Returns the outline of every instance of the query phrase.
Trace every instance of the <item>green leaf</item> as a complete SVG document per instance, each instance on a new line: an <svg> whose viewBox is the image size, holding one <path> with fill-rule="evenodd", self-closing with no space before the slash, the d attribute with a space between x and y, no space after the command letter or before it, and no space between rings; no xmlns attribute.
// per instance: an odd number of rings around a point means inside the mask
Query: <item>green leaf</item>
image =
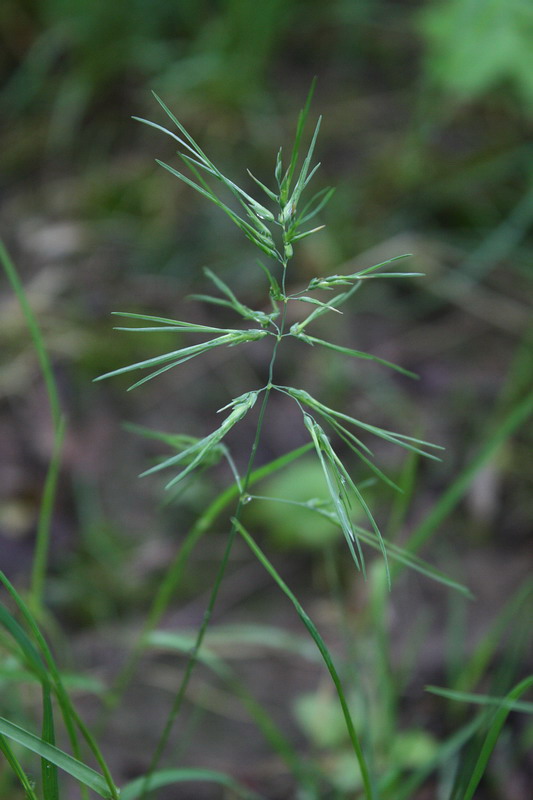
<svg viewBox="0 0 533 800"><path fill-rule="evenodd" d="M279 150L276 168L276 177L280 186L280 202L282 206L286 205L291 184L298 159L301 140L309 112L316 84L316 76L311 83L304 107L300 112L298 118L296 131L289 167L286 174L280 181L282 168L281 163L281 149Z"/></svg>
<svg viewBox="0 0 533 800"><path fill-rule="evenodd" d="M273 202L279 203L279 195L277 195L269 189L253 175L249 169L246 170L250 176L254 181L267 195Z"/></svg>
<svg viewBox="0 0 533 800"><path fill-rule="evenodd" d="M0 733L5 736L17 742L27 749L35 753L58 767L72 776L78 781L94 791L102 797L112 800L113 796L106 781L102 775L58 748L30 732L0 716Z"/></svg>
<svg viewBox="0 0 533 800"><path fill-rule="evenodd" d="M311 200L305 205L301 213L295 222L295 226L298 227L307 222L319 213L329 202L335 192L335 187L326 187L315 194ZM313 203L317 203L313 209Z"/></svg>
<svg viewBox="0 0 533 800"><path fill-rule="evenodd" d="M308 392L292 387L276 387L287 393L298 401L308 406L327 418L331 416L345 421L392 443L435 460L439 460L438 457L420 448L425 447L429 447L440 450L444 449L442 446L402 434L395 433L382 428L365 423L355 418L330 408L326 406L311 396Z"/></svg>
<svg viewBox="0 0 533 800"><path fill-rule="evenodd" d="M284 295L278 282L267 266L263 264L259 259L257 262L259 266L266 275L270 285L269 293L272 301L277 314L277 308L274 301L280 301L284 299Z"/></svg>
<svg viewBox="0 0 533 800"><path fill-rule="evenodd" d="M376 356L365 352L342 346L311 336L307 335L302 332L298 332L293 335L308 344L312 345L317 344L323 347L334 350L343 354L363 359L370 360L392 369L417 380L418 376L416 374L398 365Z"/></svg>
<svg viewBox="0 0 533 800"><path fill-rule="evenodd" d="M197 143L166 105L160 97L152 90L152 93L156 100L183 135L190 145L190 146L183 143L186 148L191 152L195 153L203 162L210 166L213 165Z"/></svg>
<svg viewBox="0 0 533 800"><path fill-rule="evenodd" d="M292 632L279 627L253 623L255 624L236 624L218 625L208 630L199 653L200 659L207 654L210 659L216 659L218 651L224 657L233 659L248 658L252 655L258 656L258 650L273 649L292 655L296 654L309 661L316 661L318 657L317 651L307 637L296 635ZM189 652L196 638L196 631L154 631L147 640L152 646L175 649L185 653Z"/></svg>
<svg viewBox="0 0 533 800"><path fill-rule="evenodd" d="M260 311L254 311L239 301L227 284L208 268L204 268L204 273L214 282L217 287L229 300L223 301L235 310L239 314L245 318L254 320L262 325L268 324L271 320L272 316ZM213 300L217 302L216 298L211 298L211 303Z"/></svg>
<svg viewBox="0 0 533 800"><path fill-rule="evenodd" d="M179 144L187 149L196 156L200 156L199 155L198 151L192 147L185 141L181 138L163 126L143 118L142 118L133 115L132 119L133 119L162 132L169 136L179 143Z"/></svg>
<svg viewBox="0 0 533 800"><path fill-rule="evenodd" d="M410 277L421 276L423 273L380 273L376 275L370 274L386 265L404 258L411 257L411 254L404 254L390 258L377 264L347 275L331 275L326 277L314 278L309 282L308 290L323 289L331 290L339 286L349 285L359 281L371 278Z"/></svg>
<svg viewBox="0 0 533 800"><path fill-rule="evenodd" d="M293 242L300 240L309 236L324 229L326 225L322 225L309 230L305 231L301 233L288 236L287 241L292 243Z"/></svg>
<svg viewBox="0 0 533 800"><path fill-rule="evenodd" d="M203 180L200 184L195 182L179 171L164 162L156 159L157 163L173 175L181 180L207 199L211 201L231 219L243 233L261 249L272 257L277 259L277 254L271 234L266 237L241 217L222 201L218 197L207 185Z"/></svg>
<svg viewBox="0 0 533 800"><path fill-rule="evenodd" d="M322 307L326 310L335 312L341 314L343 313L330 304L318 300L307 296L295 296L288 298ZM297 334L292 334L298 336L303 339L303 335Z"/></svg>
<svg viewBox="0 0 533 800"><path fill-rule="evenodd" d="M316 142L320 128L322 117L319 117L314 132L307 154L302 166L301 171L292 195L287 205L287 206L293 210L292 213L294 213L307 182L308 173ZM309 177L310 179L318 167L316 166Z"/></svg>
<svg viewBox="0 0 533 800"><path fill-rule="evenodd" d="M152 330L156 331L161 330L178 330L184 332L229 332L234 329L224 329L177 320L130 312L111 312L112 315L166 324L168 323L170 327L144 328L128 328L124 330Z"/></svg>
<svg viewBox="0 0 533 800"><path fill-rule="evenodd" d="M333 307L337 308L339 306L343 304L359 289L362 284L358 282L347 291L339 294L321 307L316 309L304 320L293 325L290 330L291 334L296 335L306 327L313 321L325 313Z"/></svg>
<svg viewBox="0 0 533 800"><path fill-rule="evenodd" d="M248 392L235 399L225 407L232 406L233 410L217 429L202 439L196 440L188 447L176 455L170 457L142 473L141 477L153 474L163 469L180 464L189 459L188 465L165 486L167 490L182 480L212 453L232 427L242 419L254 405L259 392Z"/></svg>
<svg viewBox="0 0 533 800"><path fill-rule="evenodd" d="M344 475L340 472L330 444L321 428L311 416L304 413L304 423L310 434L323 471L330 496L338 519L356 567L365 574L365 563L358 539L351 518L351 513L349 497L346 490L346 480ZM358 554L356 554L353 543L357 544Z"/></svg>
<svg viewBox="0 0 533 800"><path fill-rule="evenodd" d="M95 378L95 382L140 369L144 369L170 361L172 363L134 384L129 388L134 388L151 379L165 370L181 364L214 348L225 345L231 346L260 339L269 334L266 330L252 329L247 331L239 330L232 331L209 341L183 348L111 371Z"/></svg>

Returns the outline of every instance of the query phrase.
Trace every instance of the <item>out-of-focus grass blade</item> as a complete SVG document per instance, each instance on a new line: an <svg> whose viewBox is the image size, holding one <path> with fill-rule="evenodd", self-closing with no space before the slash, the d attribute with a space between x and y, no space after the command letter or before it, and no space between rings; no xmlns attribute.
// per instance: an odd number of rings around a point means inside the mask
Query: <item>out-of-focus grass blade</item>
<svg viewBox="0 0 533 800"><path fill-rule="evenodd" d="M152 791L162 787L185 782L205 782L217 784L230 790L235 796L244 800L265 800L262 796L245 787L227 774L213 770L203 769L182 768L180 769L169 769L157 771L150 776L147 783L144 777L137 778L122 789L121 794L121 800L136 800L144 795L145 791Z"/></svg>
<svg viewBox="0 0 533 800"><path fill-rule="evenodd" d="M440 745L436 754L421 767L415 770L413 774L407 777L402 781L401 786L396 785L397 771L395 770L393 775L395 791L393 796L386 793L387 776L382 780L383 797L389 800L412 800L418 788L436 769L445 764L458 753L465 744L472 738L487 719L487 712L483 712Z"/></svg>
<svg viewBox="0 0 533 800"><path fill-rule="evenodd" d="M41 609L44 592L47 568L51 525L54 508L57 487L60 474L63 446L66 430L66 422L63 416L59 422L54 434L54 441L52 454L47 470L40 508L31 574L31 603L36 610Z"/></svg>
<svg viewBox="0 0 533 800"><path fill-rule="evenodd" d="M47 391L52 416L55 429L59 426L62 415L58 392L50 361L41 332L28 301L22 284L20 280L16 269L2 241L0 239L0 261L22 309L40 365Z"/></svg>
<svg viewBox="0 0 533 800"><path fill-rule="evenodd" d="M277 650L315 662L319 657L316 648L308 637L296 635L292 632L279 627L257 624L250 625L244 624L219 625L207 631L202 648L199 654L200 659L206 649L212 649L213 658L218 649L228 659L259 657L264 648ZM150 644L162 646L175 644L175 632L157 631L150 636ZM191 649L194 643L195 632L180 632L178 643L184 652ZM241 655L241 648L244 648L244 656ZM248 646L254 649L248 651Z"/></svg>
<svg viewBox="0 0 533 800"><path fill-rule="evenodd" d="M533 591L533 580L527 580L518 590L505 605L484 635L475 646L472 653L467 660L463 662L461 669L454 683L453 689L462 692L466 692L475 687L478 682L486 672L491 661L510 623L516 620L519 614L527 614L527 604L531 602L531 598Z"/></svg>
<svg viewBox="0 0 533 800"><path fill-rule="evenodd" d="M497 448L529 417L533 410L533 391L515 406L498 427L485 441L478 454L470 461L451 485L444 493L423 521L413 532L405 544L405 548L412 552L418 551L435 532L437 528L452 511L465 493L478 472L489 459Z"/></svg>
<svg viewBox="0 0 533 800"><path fill-rule="evenodd" d="M34 734L0 716L0 733L40 756L74 777L78 781L94 791L107 800L112 800L113 796L104 777L94 770L58 748L50 744Z"/></svg>
<svg viewBox="0 0 533 800"><path fill-rule="evenodd" d="M472 799L481 779L485 772L490 757L498 739L503 726L511 709L505 707L498 710L494 717L482 746L477 760L472 771L470 781L461 800L472 800ZM533 676L529 676L512 689L505 698L505 703L512 703L533 685Z"/></svg>
<svg viewBox="0 0 533 800"><path fill-rule="evenodd" d="M0 261L21 307L37 356L47 391L54 431L53 455L48 468L43 496L39 513L38 527L32 568L31 589L32 601L36 609L41 609L45 573L47 567L50 525L61 458L61 454L66 425L60 403L59 394L52 368L41 331L32 311L17 271L2 241L0 239Z"/></svg>
<svg viewBox="0 0 533 800"><path fill-rule="evenodd" d="M198 660L215 673L228 687L232 694L238 697L269 745L277 752L287 765L292 773L302 786L310 780L309 768L303 764L297 750L261 704L255 698L230 665L209 648L209 642L215 642L227 635L224 629L206 633L207 647L203 644L197 655ZM177 651L186 655L190 653L196 639L195 632L155 631L147 637L147 644L166 650ZM237 646L242 640L230 632L230 639L234 655L239 651ZM265 630L266 626L259 626L258 634L265 633L271 637L275 629ZM317 655L316 650L310 641L306 639L305 644L313 648L313 656ZM257 641L252 626L248 626L253 641ZM225 626L238 629L241 626Z"/></svg>
<svg viewBox="0 0 533 800"><path fill-rule="evenodd" d="M195 546L219 516L239 494L240 490L236 484L232 484L215 498L195 523L186 536L178 552L163 578L149 610L145 625L136 646L120 674L113 689L108 698L108 702L115 706L133 674L148 637L157 625L169 604L176 588L179 584L189 557ZM248 486L252 486L261 480L268 477L307 453L314 446L309 442L254 470L251 475Z"/></svg>
<svg viewBox="0 0 533 800"><path fill-rule="evenodd" d="M510 700L506 697L493 697L488 695L484 695L455 691L440 687L428 685L424 689L431 693L448 699L466 703L473 703L479 705L494 705L506 710L532 714L533 712L533 702Z"/></svg>

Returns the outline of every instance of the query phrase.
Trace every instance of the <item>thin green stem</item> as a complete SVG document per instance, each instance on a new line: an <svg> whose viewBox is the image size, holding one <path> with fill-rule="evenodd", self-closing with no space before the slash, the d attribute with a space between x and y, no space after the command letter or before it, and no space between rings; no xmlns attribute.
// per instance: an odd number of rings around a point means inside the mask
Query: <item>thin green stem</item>
<svg viewBox="0 0 533 800"><path fill-rule="evenodd" d="M61 454L66 428L66 422L61 407L57 386L43 336L32 310L16 268L2 240L0 240L0 260L10 284L18 300L30 334L40 367L47 392L54 434L52 457L47 472L39 514L35 550L32 568L30 596L33 609L36 614L41 613L50 539L50 528L57 484L61 462Z"/></svg>
<svg viewBox="0 0 533 800"><path fill-rule="evenodd" d="M39 514L35 548L32 565L30 599L31 607L37 615L42 607L50 540L50 529L61 462L61 457L66 427L65 419L61 418L54 434L54 442L52 456L49 464L45 481Z"/></svg>
<svg viewBox="0 0 533 800"><path fill-rule="evenodd" d="M47 391L54 428L58 429L61 423L62 414L58 391L51 364L44 342L43 337L28 300L23 286L16 269L2 240L0 240L0 261L20 305L33 342Z"/></svg>
<svg viewBox="0 0 533 800"><path fill-rule="evenodd" d="M147 643L148 637L155 629L162 617L182 576L189 557L194 548L224 510L242 492L242 488L233 483L217 497L197 520L186 536L181 547L170 566L161 584L153 601L145 624L127 662L120 673L106 701L108 710L116 707L132 677ZM288 454L284 455L253 471L248 487L308 452L312 448L312 443L308 443Z"/></svg>
<svg viewBox="0 0 533 800"><path fill-rule="evenodd" d="M372 783L364 754L351 715L341 681L328 649L324 641L313 622L293 593L259 547L238 520L234 519L234 525L245 540L253 553L292 603L306 628L317 646L334 684L343 714L350 739L360 770L364 789L367 800L373 800L376 796L373 790Z"/></svg>
<svg viewBox="0 0 533 800"><path fill-rule="evenodd" d="M276 338L269 366L268 380L261 405L254 439L251 450L247 468L242 484L242 490L240 494L225 548L214 582L202 622L199 627L195 643L188 658L184 673L148 770L144 778L144 786L141 795L141 800L145 798L149 790L150 779L157 768L165 750L177 717L181 709L186 692L194 669L198 660L198 655L212 616L227 567L237 532L237 525L244 506L263 427L264 420L272 385L274 366L278 349L284 330L286 319L287 302L285 298L280 330ZM286 261L284 265L283 282L285 278Z"/></svg>

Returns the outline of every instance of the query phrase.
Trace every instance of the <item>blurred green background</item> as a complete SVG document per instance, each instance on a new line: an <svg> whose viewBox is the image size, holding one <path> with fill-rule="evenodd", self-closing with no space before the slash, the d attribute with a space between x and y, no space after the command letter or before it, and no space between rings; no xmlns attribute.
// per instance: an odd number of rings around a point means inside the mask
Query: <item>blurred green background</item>
<svg viewBox="0 0 533 800"><path fill-rule="evenodd" d="M392 448L377 447L381 465L408 482L409 507L399 509L386 486L369 490L377 518L399 542L406 538L532 390L531 324L533 181L530 132L533 113L533 7L522 0L451 0L387 2L383 0L174 0L2 0L0 7L0 233L20 273L48 346L69 424L53 524L46 602L73 642L74 658L109 678L122 658L107 643L136 629L171 558L197 514L231 478L221 466L198 476L178 498L162 501L162 480L136 477L162 449L120 427L123 420L173 433L204 435L214 428L215 410L239 393L264 383L269 348L256 347L195 361L128 395L126 379L92 385L95 375L160 351L159 345L112 331L111 310L135 311L217 324L233 321L230 315L187 298L206 289L203 265L220 274L250 307L264 307L267 286L250 247L224 217L154 163L155 157L176 164L172 141L131 119L132 114L166 124L150 90L157 92L226 175L248 188L247 168L271 186L277 148L289 149L297 116L315 74L318 78L311 116L323 115L315 190L332 184L338 189L322 217L326 230L302 242L292 266L292 285L302 288L313 276L350 271L405 252L414 253L409 265L427 276L408 282L374 282L358 294L342 318L321 322L321 335L399 363L421 375L416 383L367 366L292 346L280 362L279 382L300 386L366 420L446 445L443 464L406 464ZM531 565L533 430L528 422L514 429L473 472L433 529L427 558L469 585L479 601L459 607L425 582L403 575L387 616L396 655L406 650L405 620L417 620L425 632L410 676L417 697L425 683L445 683L524 581ZM18 303L4 280L0 297L0 446L0 534L3 568L21 587L28 582L40 498L52 447L52 429L37 360ZM257 503L247 520L327 627L332 616L322 557L326 545L342 560L335 530ZM235 558L219 618L279 623L282 605L242 546ZM169 615L169 624L196 626L223 546L224 522L196 553ZM275 397L260 455L262 463L307 440L293 410ZM320 492L312 459L265 488L265 494ZM518 758L491 782L486 798L523 798L524 764ZM346 563L343 588L353 619L366 619L367 589ZM439 706L421 698L406 712L415 726L439 731ZM244 464L254 430L248 419L231 440L238 464ZM228 741L213 761L231 770L240 740L229 724ZM135 775L137 768L130 744L115 754L119 772ZM155 662L153 688L164 694L169 664ZM528 664L521 650L512 676L521 678ZM225 720L220 697L206 711ZM311 671L300 688L317 688ZM206 750L201 741L190 747L202 759ZM124 717L116 729L126 739L128 720ZM491 653L496 664L503 658L499 643ZM268 678L256 678L268 696ZM293 796L271 787L272 797Z"/></svg>

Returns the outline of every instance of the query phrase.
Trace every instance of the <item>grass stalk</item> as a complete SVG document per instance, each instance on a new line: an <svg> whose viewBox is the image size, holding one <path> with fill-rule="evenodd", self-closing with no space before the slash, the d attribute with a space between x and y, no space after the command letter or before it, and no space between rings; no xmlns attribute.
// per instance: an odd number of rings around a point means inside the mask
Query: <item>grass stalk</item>
<svg viewBox="0 0 533 800"><path fill-rule="evenodd" d="M275 581L294 606L299 616L318 648L334 684L342 710L350 740L359 766L365 793L366 800L377 800L377 796L373 788L366 760L355 728L341 681L328 648L316 627L294 594L283 580L275 568L239 521L234 518L233 523L258 560Z"/></svg>
<svg viewBox="0 0 533 800"><path fill-rule="evenodd" d="M181 709L192 674L198 659L198 655L212 616L227 567L237 532L238 521L244 505L248 490L262 431L265 415L272 386L273 371L279 344L283 332L286 316L286 303L285 305L279 334L275 342L269 366L268 382L265 388L259 413L255 435L250 454L247 468L243 481L235 513L233 517L224 552L217 571L202 622L199 627L195 643L188 658L184 673L147 772L144 779L145 783L141 796L141 800L147 796L150 778L157 769L170 737L176 719Z"/></svg>
<svg viewBox="0 0 533 800"><path fill-rule="evenodd" d="M54 433L52 454L45 481L39 513L36 542L32 567L30 595L32 606L39 616L42 610L44 586L47 568L52 516L61 462L61 455L66 429L66 421L62 411L57 385L42 333L32 310L16 268L3 242L0 239L0 260L10 284L18 300L30 334L46 388Z"/></svg>

